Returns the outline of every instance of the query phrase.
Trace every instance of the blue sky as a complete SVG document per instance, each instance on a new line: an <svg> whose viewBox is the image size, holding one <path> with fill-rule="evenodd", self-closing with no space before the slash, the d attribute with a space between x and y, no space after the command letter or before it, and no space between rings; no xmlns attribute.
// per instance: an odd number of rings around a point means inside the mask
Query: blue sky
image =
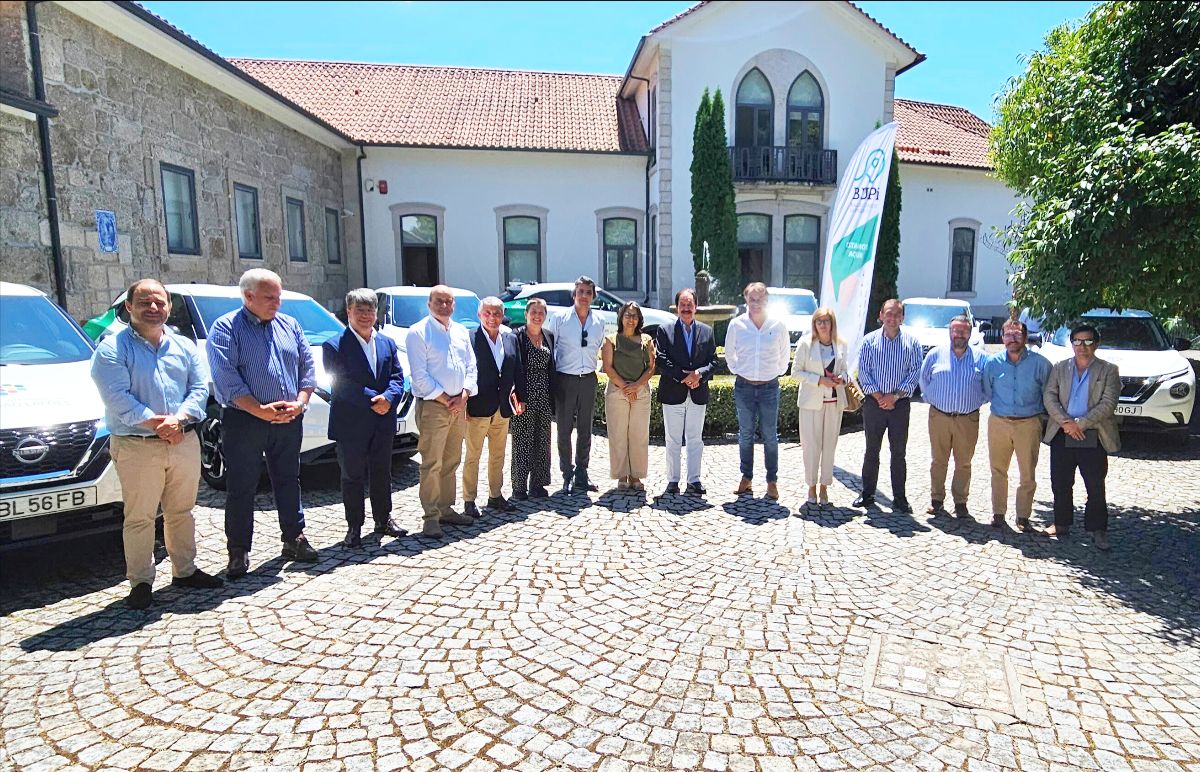
<svg viewBox="0 0 1200 772"><path fill-rule="evenodd" d="M641 34L693 4L686 2L191 2L144 2L143 4L223 56L312 59L448 65L624 74ZM897 79L897 96L964 106L990 122L993 98L1008 79L1024 71L1021 57L1039 49L1046 33L1056 25L1081 18L1095 2L907 2L871 0L858 3L864 10L929 58Z"/></svg>

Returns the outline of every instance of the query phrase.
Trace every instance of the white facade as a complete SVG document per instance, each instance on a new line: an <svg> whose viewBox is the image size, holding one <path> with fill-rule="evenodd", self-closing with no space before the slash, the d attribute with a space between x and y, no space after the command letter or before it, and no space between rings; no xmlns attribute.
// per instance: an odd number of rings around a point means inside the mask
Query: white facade
<svg viewBox="0 0 1200 772"><path fill-rule="evenodd" d="M402 275L400 219L409 214L437 217L439 281L484 295L498 294L505 286L503 275L503 218L513 216L538 218L543 281L569 281L584 273L603 283L601 230L604 218L626 217L637 222L638 287L645 287L645 157L570 153L369 147L362 162L368 267L367 283L372 287L410 284L412 278ZM387 182L387 194L380 194L380 181ZM640 293L621 293L641 299Z"/></svg>
<svg viewBox="0 0 1200 772"><path fill-rule="evenodd" d="M901 297L943 297L969 300L976 317L1007 316L1006 303L1011 296L1007 257L996 231L1009 225L1018 199L1007 186L983 170L958 169L901 162L900 175L902 191L900 265L898 288ZM974 232L974 264L968 288L953 286L951 272L954 228L966 228Z"/></svg>

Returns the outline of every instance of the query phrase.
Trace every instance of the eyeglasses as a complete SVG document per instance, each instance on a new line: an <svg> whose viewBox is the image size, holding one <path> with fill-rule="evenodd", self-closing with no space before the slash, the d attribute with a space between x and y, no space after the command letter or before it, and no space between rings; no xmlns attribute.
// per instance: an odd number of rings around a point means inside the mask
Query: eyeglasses
<svg viewBox="0 0 1200 772"><path fill-rule="evenodd" d="M1003 341L1008 342L1018 342L1022 340L1024 336L1021 332L1011 332L1009 333L1004 333L1002 336Z"/></svg>
<svg viewBox="0 0 1200 772"><path fill-rule="evenodd" d="M586 347L588 340L588 331L584 328L581 335L581 347Z"/></svg>
<svg viewBox="0 0 1200 772"><path fill-rule="evenodd" d="M1098 342L1094 339L1072 339L1070 343L1074 346L1094 347Z"/></svg>

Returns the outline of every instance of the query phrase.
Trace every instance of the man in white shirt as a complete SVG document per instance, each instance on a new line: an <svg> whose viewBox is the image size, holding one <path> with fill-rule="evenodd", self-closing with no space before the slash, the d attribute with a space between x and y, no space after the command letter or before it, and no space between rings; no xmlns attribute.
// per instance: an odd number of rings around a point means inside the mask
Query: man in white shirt
<svg viewBox="0 0 1200 772"><path fill-rule="evenodd" d="M734 392L739 428L739 452L742 477L735 494L752 493L753 463L753 445L756 425L763 438L768 500L778 500L778 419L780 390L778 378L789 369L790 343L788 331L782 321L767 318L768 290L762 282L748 284L743 293L748 312L735 318L730 324L726 335L725 356L730 372L736 376Z"/></svg>
<svg viewBox="0 0 1200 772"><path fill-rule="evenodd" d="M468 398L477 393L477 364L469 333L463 325L453 321L454 297L449 287L440 284L431 289L428 304L430 314L409 329L406 341L413 395L417 400L416 417L419 433L418 450L421 455L419 497L424 513L422 536L436 539L442 536L441 524L470 525L473 519L452 509L457 489L456 473L461 461L465 434Z"/></svg>
<svg viewBox="0 0 1200 772"><path fill-rule="evenodd" d="M580 276L575 282L572 296L574 303L572 308L551 318L546 325L555 338L555 400L558 452L563 479L563 492L584 493L599 489L589 479L588 474L597 382L597 362L604 335L604 323L590 308L595 295L595 282L587 276ZM576 429L578 433L574 457L572 461L571 434Z"/></svg>

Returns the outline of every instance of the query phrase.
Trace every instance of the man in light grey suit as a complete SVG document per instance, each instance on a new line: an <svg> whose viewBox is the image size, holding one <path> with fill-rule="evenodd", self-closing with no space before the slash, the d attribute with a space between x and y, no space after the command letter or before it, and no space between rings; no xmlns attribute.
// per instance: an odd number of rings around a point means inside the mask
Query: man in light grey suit
<svg viewBox="0 0 1200 772"><path fill-rule="evenodd" d="M1085 529L1092 534L1098 549L1109 550L1108 515L1105 486L1109 454L1120 450L1120 440L1115 410L1122 389L1116 364L1095 357L1101 336L1094 326L1084 324L1073 327L1070 337L1074 357L1055 364L1042 394L1049 419L1044 439L1051 447L1051 483L1054 501L1054 525L1044 531L1044 535L1062 537L1067 535L1074 518L1073 491L1076 468L1081 472L1088 498L1085 508Z"/></svg>

